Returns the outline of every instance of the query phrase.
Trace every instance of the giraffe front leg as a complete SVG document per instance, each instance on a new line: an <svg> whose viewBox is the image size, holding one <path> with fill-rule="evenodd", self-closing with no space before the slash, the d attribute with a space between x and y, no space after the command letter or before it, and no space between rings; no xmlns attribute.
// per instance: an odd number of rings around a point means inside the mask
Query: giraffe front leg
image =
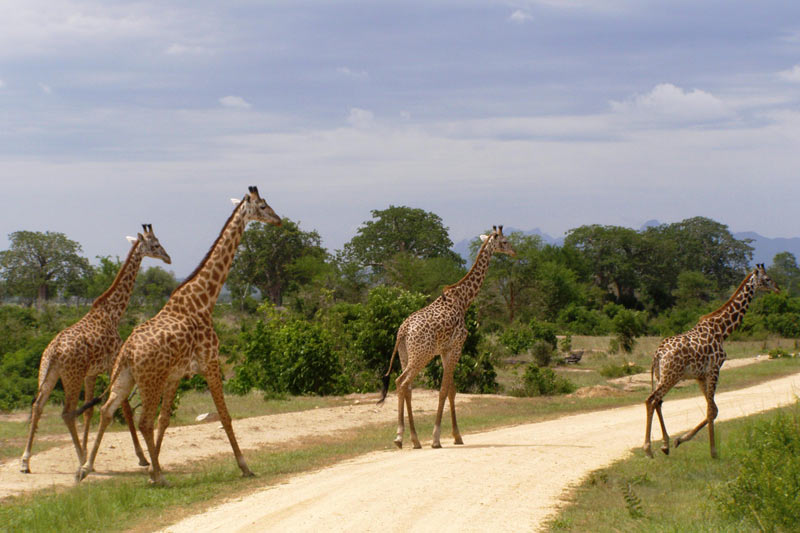
<svg viewBox="0 0 800 533"><path fill-rule="evenodd" d="M653 392L646 400L646 425L645 438L643 446L643 450L647 457L653 458L653 455L651 447L651 432L652 420L654 408L654 404L653 404L655 392Z"/></svg>
<svg viewBox="0 0 800 533"><path fill-rule="evenodd" d="M447 360L443 358L443 369L442 382L439 394L439 399L433 433L433 438L432 447L437 449L442 447L440 442L441 424L443 413L444 403L448 396L450 387L453 386L453 369L451 364Z"/></svg>
<svg viewBox="0 0 800 533"><path fill-rule="evenodd" d="M255 475L249 468L238 445L232 426L231 418L226 406L223 393L218 360L217 356L209 363L205 373L205 378L224 428L227 435L239 467L244 477L251 477Z"/></svg>
<svg viewBox="0 0 800 533"><path fill-rule="evenodd" d="M134 424L133 413L129 400L126 398L122 403L122 411L131 436L134 447L135 453L139 461L139 466L149 466L150 464L145 455L138 438L136 428Z"/></svg>
<svg viewBox="0 0 800 533"><path fill-rule="evenodd" d="M662 434L662 445L661 450L665 455L669 455L670 443L670 439L666 429L661 409L663 403L663 399L657 403L655 407L659 420L661 428Z"/></svg>
<svg viewBox="0 0 800 533"><path fill-rule="evenodd" d="M459 430L456 418L454 398L455 396L455 387L454 382L448 394L449 403L451 415L452 429L454 441L454 445L464 445L463 440Z"/></svg>
<svg viewBox="0 0 800 533"><path fill-rule="evenodd" d="M85 460L88 450L88 436L94 409L93 405L84 412L84 420L83 437L81 446L82 450L82 457L81 464ZM96 375L87 375L84 379L84 403L89 402L94 396L94 391L96 379Z"/></svg>

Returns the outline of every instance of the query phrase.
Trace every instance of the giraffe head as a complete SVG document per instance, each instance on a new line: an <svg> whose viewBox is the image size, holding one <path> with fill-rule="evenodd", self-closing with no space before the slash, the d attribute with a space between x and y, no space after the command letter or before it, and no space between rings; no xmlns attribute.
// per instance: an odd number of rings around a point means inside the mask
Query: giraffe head
<svg viewBox="0 0 800 533"><path fill-rule="evenodd" d="M755 270L753 271L754 283L754 287L757 291L759 289L779 293L780 290L776 283L770 278L766 272L764 264L757 264Z"/></svg>
<svg viewBox="0 0 800 533"><path fill-rule="evenodd" d="M137 237L141 247L141 251L143 255L162 260L167 264L171 264L171 259L153 232L151 224L142 224L143 229L143 233L139 233Z"/></svg>
<svg viewBox="0 0 800 533"><path fill-rule="evenodd" d="M512 248L509 241L503 234L503 226L493 226L493 232L489 235L480 235L481 240L485 242L488 241L494 246L493 253L503 253L515 257L516 253Z"/></svg>
<svg viewBox="0 0 800 533"><path fill-rule="evenodd" d="M241 200L243 213L244 218L246 222L255 221L263 222L277 226L281 226L281 219L259 194L256 186L250 186L248 194ZM236 204L241 203L237 200L231 200Z"/></svg>

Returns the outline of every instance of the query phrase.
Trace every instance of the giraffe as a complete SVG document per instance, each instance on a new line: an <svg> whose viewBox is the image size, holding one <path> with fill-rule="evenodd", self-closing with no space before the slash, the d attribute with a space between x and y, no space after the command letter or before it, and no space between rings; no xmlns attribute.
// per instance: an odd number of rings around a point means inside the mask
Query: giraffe
<svg viewBox="0 0 800 533"><path fill-rule="evenodd" d="M678 381L688 378L696 379L707 402L707 416L692 430L676 439L675 447L693 438L704 426L708 425L711 458L717 458L714 433L714 420L719 412L714 400L720 369L727 357L723 347L723 342L741 322L757 289L779 292L778 286L767 274L763 264L758 264L754 270L748 274L726 303L712 313L702 316L694 327L687 332L664 339L657 348L651 368L651 376L656 378L655 387L646 400L646 431L643 449L648 457L653 458L650 440L653 411L657 413L662 431L663 443L661 450L664 454L669 454L669 439L661 411L664 396Z"/></svg>
<svg viewBox="0 0 800 533"><path fill-rule="evenodd" d="M84 397L87 401L93 394L96 378L101 371L110 373L112 363L122 343L118 330L118 324L127 307L142 260L146 256L159 259L170 265L171 259L152 231L152 225L143 224L143 233L127 239L133 243L126 259L109 288L95 300L89 312L76 323L58 333L43 352L40 363L37 394L33 403L29 433L25 450L21 459L21 472L30 473L30 460L35 433L43 409L57 381L61 379L65 395L62 416L72 438L81 465L85 461L90 421L93 413L91 408L84 413L83 441L79 441L74 410L77 406L82 385L84 386ZM134 446L140 465L144 466L148 464L138 440L132 420L132 411L127 399L123 403L123 411L131 433Z"/></svg>
<svg viewBox="0 0 800 533"><path fill-rule="evenodd" d="M445 399L449 398L454 444L463 444L457 423L454 404L455 388L453 377L455 367L460 357L463 345L468 333L464 322L467 309L480 290L493 253L503 253L515 257L515 253L504 234L501 226L493 228L491 235L481 235L482 245L470 270L460 281L443 289L443 293L429 305L409 315L399 327L388 370L383 379L383 390L378 405L383 402L388 392L389 378L395 354L399 352L402 370L396 381L398 400L398 429L394 443L398 448L402 448L404 432L404 402L407 407L410 432L413 447L417 449L421 447L414 425L411 403L411 386L416 375L438 354L442 357L443 373L432 443L432 448L441 448L440 429Z"/></svg>
<svg viewBox="0 0 800 533"><path fill-rule="evenodd" d="M202 372L204 376L240 469L245 476L252 476L237 443L223 395L218 351L219 341L212 324L212 312L222 287L226 279L245 227L251 221L260 221L280 226L281 220L258 192L257 188L252 186L241 201L233 200L236 206L207 254L192 274L174 290L166 304L154 317L135 328L123 345L115 362L108 389L109 397L101 409L101 421L90 456L76 474L76 481L82 480L91 471L105 430L110 422L113 413L136 384L138 388L143 408L138 423L150 456L150 483L158 485L165 484L158 459L164 434L170 422L171 410L180 378ZM162 406L158 418L158 434L154 440L154 421L160 401ZM97 397L89 404L101 401Z"/></svg>

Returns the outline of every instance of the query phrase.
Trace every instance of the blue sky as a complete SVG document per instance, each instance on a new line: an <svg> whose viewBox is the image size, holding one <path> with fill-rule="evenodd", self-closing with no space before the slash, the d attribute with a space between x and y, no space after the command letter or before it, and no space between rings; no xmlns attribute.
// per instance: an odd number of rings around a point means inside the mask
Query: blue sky
<svg viewBox="0 0 800 533"><path fill-rule="evenodd" d="M330 250L342 247L373 209L409 204L441 215L454 241L472 237L493 224L540 229L556 237L579 225L595 223L638 227L648 219L671 222L698 215L714 218L736 231L752 230L769 237L800 236L795 204L800 195L800 3L764 1L658 2L642 1L404 1L142 2L5 0L0 8L0 249L7 248L7 235L15 230L60 231L83 245L86 256L127 254L125 235L134 233L142 222L150 223L173 258L176 275L184 276L199 262L232 209L229 198L242 196L254 184L278 213L319 231Z"/></svg>

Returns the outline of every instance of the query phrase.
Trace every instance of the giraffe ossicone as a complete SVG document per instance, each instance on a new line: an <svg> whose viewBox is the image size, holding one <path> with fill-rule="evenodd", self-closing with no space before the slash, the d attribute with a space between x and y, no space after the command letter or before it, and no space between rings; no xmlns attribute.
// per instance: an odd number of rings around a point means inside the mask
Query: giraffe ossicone
<svg viewBox="0 0 800 533"><path fill-rule="evenodd" d="M670 441L661 411L664 396L675 384L683 379L696 379L707 402L706 417L694 428L676 440L675 448L694 437L704 426L708 425L711 458L717 457L714 429L714 421L718 412L714 399L720 369L727 357L723 347L723 342L741 322L755 293L759 290L779 292L779 288L767 274L763 264L758 264L754 270L748 274L727 302L713 312L701 317L696 325L687 332L663 339L656 350L651 367L651 375L656 381L652 392L646 400L646 430L643 448L646 455L652 458L651 441L651 431L653 411L658 415L663 441L661 452L669 454Z"/></svg>
<svg viewBox="0 0 800 533"><path fill-rule="evenodd" d="M464 322L467 309L480 290L493 253L502 253L514 257L515 253L500 226L494 228L490 235L481 237L483 243L469 272L457 283L445 287L442 294L430 304L408 316L399 327L394 348L390 360L389 369L383 379L383 387L379 404L383 402L388 392L389 379L395 354L399 354L402 370L396 381L398 400L398 429L394 443L398 448L402 448L404 432L404 406L407 406L410 434L414 448L421 448L414 424L411 402L413 379L436 355L442 356L443 372L432 444L432 448L440 448L440 429L445 399L449 399L453 435L455 444L463 444L456 418L454 400L455 394L454 371L468 333Z"/></svg>

